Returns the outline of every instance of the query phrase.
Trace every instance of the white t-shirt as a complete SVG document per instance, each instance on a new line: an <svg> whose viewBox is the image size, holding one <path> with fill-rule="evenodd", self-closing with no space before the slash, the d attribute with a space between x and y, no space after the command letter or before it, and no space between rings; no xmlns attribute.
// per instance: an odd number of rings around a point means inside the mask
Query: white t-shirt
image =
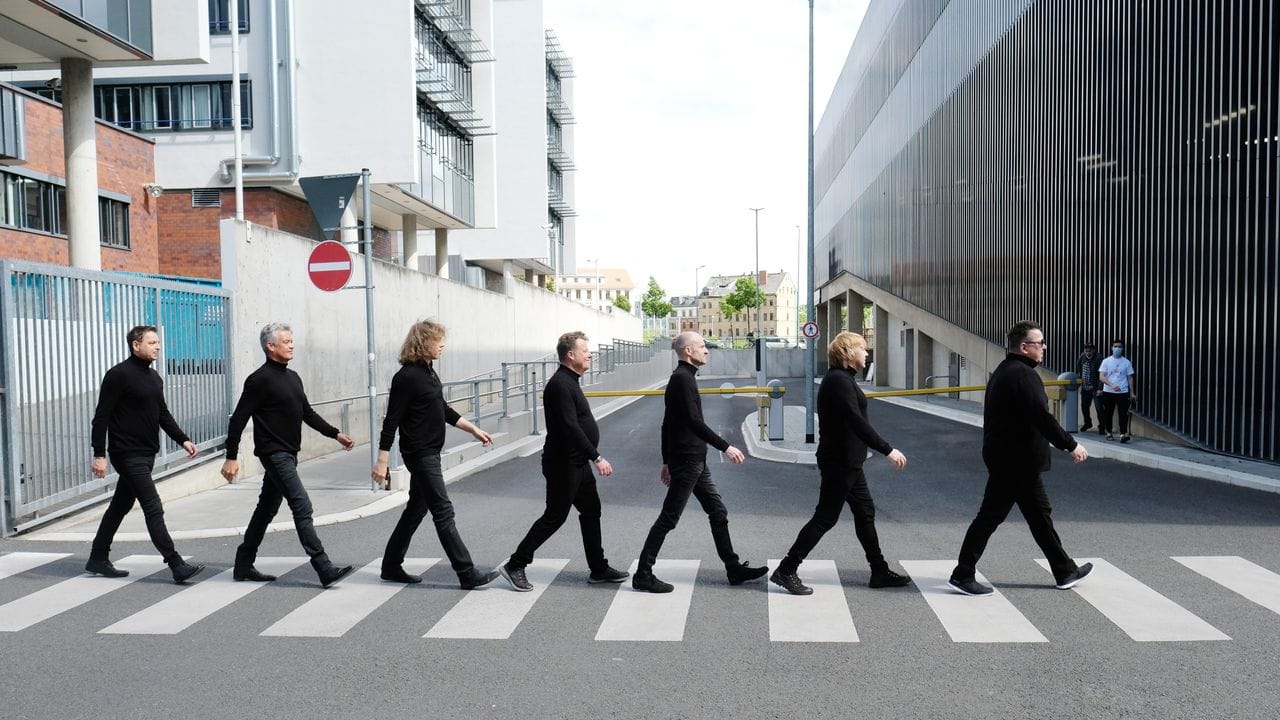
<svg viewBox="0 0 1280 720"><path fill-rule="evenodd" d="M1106 378L1108 384L1104 385L1103 392L1119 394L1128 394L1130 390L1129 379L1135 372L1133 366L1127 357L1110 356L1102 360L1099 369L1100 374ZM1119 387L1118 390L1111 386Z"/></svg>

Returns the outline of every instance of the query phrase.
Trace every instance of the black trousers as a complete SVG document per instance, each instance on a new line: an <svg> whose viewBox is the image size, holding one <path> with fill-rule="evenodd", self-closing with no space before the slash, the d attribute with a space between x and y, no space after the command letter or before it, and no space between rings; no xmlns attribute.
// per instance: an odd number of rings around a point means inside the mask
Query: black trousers
<svg viewBox="0 0 1280 720"><path fill-rule="evenodd" d="M952 577L958 580L974 579L977 564L991 536L1015 504L1019 507L1031 531L1033 537L1048 561L1056 581L1060 581L1078 568L1076 563L1065 551L1051 519L1051 507L1039 472L1017 473L989 468L989 476L981 506L966 533Z"/></svg>
<svg viewBox="0 0 1280 720"><path fill-rule="evenodd" d="M1119 432L1126 435L1129 431L1130 407L1131 402L1129 393L1118 393L1102 392L1102 414L1100 420L1101 427L1108 433L1112 433L1114 426L1112 422L1116 409L1119 414Z"/></svg>
<svg viewBox="0 0 1280 720"><path fill-rule="evenodd" d="M110 503L102 518L91 548L90 558L104 560L108 558L113 539L123 519L137 501L141 505L150 539L167 564L181 560L165 524L163 509L152 475L154 456L119 456L111 455L110 460L119 477Z"/></svg>
<svg viewBox="0 0 1280 720"><path fill-rule="evenodd" d="M862 467L831 467L820 465L821 482L818 502L812 517L803 527L793 545L779 566L780 571L793 573L828 531L836 525L846 503L854 515L855 532L873 572L882 572L889 569L881 551L874 522L875 508Z"/></svg>
<svg viewBox="0 0 1280 720"><path fill-rule="evenodd" d="M708 517L712 535L718 555L727 567L739 565L739 558L733 549L728 527L727 510L713 483L704 458L680 459L667 464L671 478L660 514L648 533L639 559L637 574L642 575L651 573L659 552L667 534L676 527L691 494L698 500Z"/></svg>
<svg viewBox="0 0 1280 720"><path fill-rule="evenodd" d="M1080 405L1084 421L1083 426L1093 426L1093 421L1091 415L1091 411L1098 393L1095 389L1080 389ZM1102 424L1102 413L1099 407L1099 424Z"/></svg>
<svg viewBox="0 0 1280 720"><path fill-rule="evenodd" d="M549 460L543 457L542 470L546 483L546 506L542 515L535 521L510 558L509 564L514 567L523 568L533 561L536 550L552 536L566 521L571 508L577 508L585 555L590 569L594 572L608 568L608 563L602 548L601 505L596 482L589 462L572 463L567 461Z"/></svg>
<svg viewBox="0 0 1280 720"><path fill-rule="evenodd" d="M442 472L440 456L438 452L404 456L404 462L410 473L410 485L408 502L387 543L382 562L383 569L401 569L412 538L426 514L430 512L442 547L456 573L462 578L474 572L474 564L454 522L455 513L447 492Z"/></svg>
<svg viewBox="0 0 1280 720"><path fill-rule="evenodd" d="M295 528L304 550L310 558L312 566L318 571L326 569L332 564L325 552L313 524L311 503L297 471L297 456L286 452L277 452L261 459L265 473L259 499L245 532L244 538L237 550L235 564L242 568L250 566L254 563L258 549L265 535L267 527L278 512L282 499L287 502L292 513Z"/></svg>

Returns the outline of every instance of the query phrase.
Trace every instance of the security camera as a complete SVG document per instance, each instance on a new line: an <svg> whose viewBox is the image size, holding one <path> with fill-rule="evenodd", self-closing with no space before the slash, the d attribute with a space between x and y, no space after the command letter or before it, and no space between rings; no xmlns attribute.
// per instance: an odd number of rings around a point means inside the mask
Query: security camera
<svg viewBox="0 0 1280 720"><path fill-rule="evenodd" d="M56 77L48 80L43 85L48 89L52 90L56 90L60 89L61 85L61 79Z"/></svg>
<svg viewBox="0 0 1280 720"><path fill-rule="evenodd" d="M146 183L143 187L151 197L160 197L164 192L164 188L156 183Z"/></svg>

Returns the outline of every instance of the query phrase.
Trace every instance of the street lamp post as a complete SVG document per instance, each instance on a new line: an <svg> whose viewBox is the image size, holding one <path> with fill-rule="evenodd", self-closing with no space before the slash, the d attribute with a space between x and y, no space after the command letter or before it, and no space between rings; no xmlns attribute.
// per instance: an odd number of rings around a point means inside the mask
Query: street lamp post
<svg viewBox="0 0 1280 720"><path fill-rule="evenodd" d="M754 281L758 290L760 286L759 263L759 243L758 220L759 212L764 208L748 208L754 213L755 227L755 274ZM762 336L761 321L761 305L760 298L757 296L756 315L756 341L758 342Z"/></svg>
<svg viewBox="0 0 1280 720"><path fill-rule="evenodd" d="M700 314L700 292L701 288L699 283L699 279L698 275L699 271L707 266L706 264L695 267L695 292L694 296L695 302L695 312L696 328L700 331L701 329Z"/></svg>

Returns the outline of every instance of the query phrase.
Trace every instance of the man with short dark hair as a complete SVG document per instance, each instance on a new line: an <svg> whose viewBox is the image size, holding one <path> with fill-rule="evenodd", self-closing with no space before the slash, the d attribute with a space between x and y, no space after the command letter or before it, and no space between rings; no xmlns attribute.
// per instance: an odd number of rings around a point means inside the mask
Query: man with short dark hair
<svg viewBox="0 0 1280 720"><path fill-rule="evenodd" d="M327 588L352 572L352 565L338 566L330 561L314 528L311 503L297 471L297 455L301 447L301 426L303 422L327 437L335 439L349 452L355 441L320 417L309 404L300 377L286 366L294 357L293 335L289 326L282 323L271 323L261 328L260 343L266 357L265 363L246 378L242 394L230 419L226 441L226 458L220 474L231 483L239 472L238 452L241 435L251 417L253 421L254 453L264 466L263 484L257 504L236 553L232 579L239 581L269 582L277 579L254 568L258 548L283 499L288 502L300 541L319 577L322 586Z"/></svg>
<svg viewBox="0 0 1280 720"><path fill-rule="evenodd" d="M1096 354L1096 345L1092 343L1084 343L1081 354L1076 360L1076 372L1080 379L1080 405L1083 416L1084 422L1080 428L1080 432L1088 432L1093 426L1091 412L1097 396L1099 387L1098 369L1100 364L1100 359ZM1103 419L1101 408L1099 406L1099 424Z"/></svg>
<svg viewBox="0 0 1280 720"><path fill-rule="evenodd" d="M768 567L753 567L739 559L733 548L728 527L727 510L712 481L706 462L706 447L709 443L735 464L744 463L744 455L707 426L703 419L701 402L696 379L697 368L706 364L709 354L705 341L700 334L687 330L673 339L672 346L679 361L664 392L665 412L661 430L662 465L659 478L668 489L660 514L650 530L644 545L632 583L635 590L656 593L673 592L674 586L659 579L653 574L653 566L667 534L675 528L691 494L697 499L708 516L717 553L724 564L730 585L737 585L763 577L768 571Z"/></svg>
<svg viewBox="0 0 1280 720"><path fill-rule="evenodd" d="M1050 467L1049 443L1068 452L1076 463L1084 462L1089 454L1056 421L1049 412L1043 384L1034 368L1042 362L1047 343L1039 324L1022 320L1008 332L1009 352L989 378L984 403L983 456L989 475L980 509L968 529L949 583L954 590L965 595L978 596L992 594L992 588L977 581L976 566L991 536L1017 503L1037 544L1045 554L1059 589L1069 589L1086 577L1093 567L1089 562L1079 567L1065 551L1051 521L1051 507L1040 475Z"/></svg>
<svg viewBox="0 0 1280 720"><path fill-rule="evenodd" d="M203 570L205 566L188 564L175 549L164 520L162 504L152 477L155 458L160 449L158 431L162 429L194 459L198 448L180 428L168 409L163 395L163 380L152 366L159 356L160 344L156 326L144 325L131 328L126 337L131 353L129 358L113 367L104 376L91 426L93 456L91 471L96 478L106 477L108 455L119 476L112 499L102 518L85 568L87 572L109 577L127 577L128 571L115 568L109 559L110 546L120 524L136 500L142 507L149 536L170 568L175 583L181 584Z"/></svg>
<svg viewBox="0 0 1280 720"><path fill-rule="evenodd" d="M564 333L557 342L556 351L561 365L546 383L543 394L547 433L542 456L542 470L546 483L546 506L543 514L536 520L509 559L498 571L516 591L525 592L534 590L524 569L534 560L534 552L566 522L571 507L577 507L584 548L590 570L588 583L621 583L630 574L610 566L603 552L601 525L601 503L591 465L604 477L613 474L612 465L598 452L599 430L580 384L581 377L590 367L592 357L585 334L579 331Z"/></svg>

